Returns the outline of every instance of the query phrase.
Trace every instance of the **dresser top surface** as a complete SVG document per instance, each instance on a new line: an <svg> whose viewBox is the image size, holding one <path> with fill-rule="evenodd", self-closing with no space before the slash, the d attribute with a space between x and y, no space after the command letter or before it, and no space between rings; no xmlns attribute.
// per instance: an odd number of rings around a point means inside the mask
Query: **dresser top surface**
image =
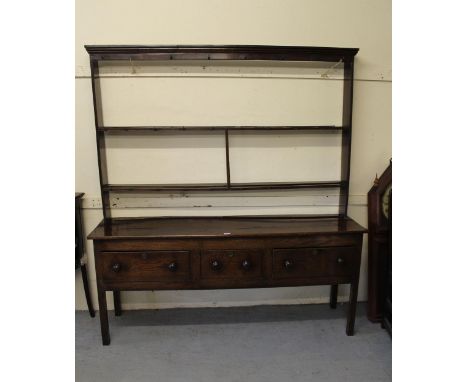
<svg viewBox="0 0 468 382"><path fill-rule="evenodd" d="M180 217L122 218L112 219L106 226L103 221L89 234L88 239L97 240L157 238L203 238L281 236L318 234L346 234L367 233L366 229L350 218L341 219L336 217L319 218L315 217L285 217L250 216L246 217Z"/></svg>

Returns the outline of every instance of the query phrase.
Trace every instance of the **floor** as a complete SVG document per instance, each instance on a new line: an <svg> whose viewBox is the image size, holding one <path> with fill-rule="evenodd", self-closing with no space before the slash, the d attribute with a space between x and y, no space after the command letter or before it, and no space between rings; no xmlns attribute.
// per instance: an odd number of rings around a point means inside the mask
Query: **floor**
<svg viewBox="0 0 468 382"><path fill-rule="evenodd" d="M76 382L88 381L137 382L141 381L170 382L272 382L349 381L370 382L391 381L391 340L387 332L381 329L379 324L371 324L365 317L365 304L358 304L355 337L345 336L345 319L346 305L339 305L335 311L326 305L261 306L255 307L124 311L122 317L114 317L113 312L109 312L111 346L101 346L98 314L92 319L87 312L76 312Z"/></svg>

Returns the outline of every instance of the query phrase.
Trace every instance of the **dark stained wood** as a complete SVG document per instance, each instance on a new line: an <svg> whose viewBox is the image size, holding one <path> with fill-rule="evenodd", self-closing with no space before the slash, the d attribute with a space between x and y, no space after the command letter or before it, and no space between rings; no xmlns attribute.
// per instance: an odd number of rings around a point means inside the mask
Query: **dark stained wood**
<svg viewBox="0 0 468 382"><path fill-rule="evenodd" d="M230 163L229 144L229 131L227 128L225 131L225 151L226 171L226 178L227 188L230 189L231 187L230 167Z"/></svg>
<svg viewBox="0 0 468 382"><path fill-rule="evenodd" d="M94 240L95 251L103 252L124 251L132 252L135 251L177 251L181 250L194 251L198 251L200 248L200 243L195 239L166 239L160 238L150 239L146 238L134 239L127 239L117 238L114 240L109 240L105 239L99 240Z"/></svg>
<svg viewBox="0 0 468 382"><path fill-rule="evenodd" d="M259 131L267 132L271 131L275 132L282 131L317 131L322 132L326 131L335 132L340 132L343 128L342 126L326 125L318 125L314 126L104 126L99 128L98 131L110 133L140 133L160 131L163 132L181 132L208 131L224 131L228 130L239 131L252 131L261 132Z"/></svg>
<svg viewBox="0 0 468 382"><path fill-rule="evenodd" d="M230 183L230 177L228 172L228 183L180 184L102 184L102 190L108 192L117 192L132 193L174 191L226 191L257 190L295 189L308 188L337 188L345 186L343 181L321 181L299 182L272 182L250 183Z"/></svg>
<svg viewBox="0 0 468 382"><path fill-rule="evenodd" d="M350 336L354 335L355 319L357 302L359 281L360 273L361 260L361 256L357 257L357 261L354 265L355 272L353 273L352 278L350 284L350 291L347 316L346 335ZM360 238L359 250L363 249L362 248L362 234Z"/></svg>
<svg viewBox="0 0 468 382"><path fill-rule="evenodd" d="M79 267L81 271L84 290L88 309L90 316L93 317L95 316L95 312L93 306L91 295L89 288L89 283L87 273L87 267L85 261L84 263L85 246L83 234L82 207L82 199L85 193L75 192L75 270Z"/></svg>
<svg viewBox="0 0 468 382"><path fill-rule="evenodd" d="M114 290L113 293L114 306L114 310L115 316L121 316L122 312L121 305L121 296L120 291L116 290Z"/></svg>
<svg viewBox="0 0 468 382"><path fill-rule="evenodd" d="M382 327L386 329L390 336L392 336L392 191L390 191L389 200L388 223L388 255L385 264L384 282L383 299L383 308Z"/></svg>
<svg viewBox="0 0 468 382"><path fill-rule="evenodd" d="M79 266L82 274L82 278L85 295L89 313L91 317L95 317L95 312L93 307L92 302L89 286L89 283L87 275L87 268L85 264L83 264Z"/></svg>
<svg viewBox="0 0 468 382"><path fill-rule="evenodd" d="M222 280L233 279L237 282L241 282L250 279L262 279L262 266L263 250L243 250L233 249L229 250L224 249L220 250L207 250L202 252L201 259L200 277L202 281L211 280Z"/></svg>
<svg viewBox="0 0 468 382"><path fill-rule="evenodd" d="M353 86L354 66L354 60L345 61L344 72L343 95L343 101L342 122L343 128L341 158L341 178L344 182L340 191L340 206L339 215L343 217L347 216L349 193L350 166L351 160L351 147L352 125Z"/></svg>
<svg viewBox="0 0 468 382"><path fill-rule="evenodd" d="M210 289L223 288L259 288L316 285L331 285L330 306L336 307L338 284L351 283L346 330L347 335L353 335L363 235L366 230L347 216L350 168L354 55L359 51L353 48L270 46L85 46L90 56L97 145L104 219L87 238L94 240L95 261L103 345L108 345L110 341L105 291L113 291L116 314L120 313L120 290ZM102 122L101 96L99 86L99 62L103 60L267 60L344 62L343 112L342 126L105 126ZM105 150L106 134L144 134L158 132L186 132L190 131L221 131L225 133L226 157L226 183L206 184L108 184ZM226 191L309 189L307 188L340 188L340 206L337 214L329 215L205 217L112 218L109 194L118 192L133 193L185 191ZM289 132L300 131L342 133L341 179L330 181L232 183L230 177L229 130L236 131Z"/></svg>
<svg viewBox="0 0 468 382"><path fill-rule="evenodd" d="M126 252L102 252L100 262L101 266L100 271L103 280L108 281L120 281L124 280L129 282L136 281L136 282L157 280L164 281L180 281L182 280L189 281L191 272L190 267L190 251L182 251ZM174 271L169 268L171 264L176 264L176 270Z"/></svg>
<svg viewBox="0 0 468 382"><path fill-rule="evenodd" d="M271 238L266 238L267 244L272 246L272 248L289 248L326 247L351 247L355 246L359 247L362 235L355 235L350 233L352 232L343 230L336 233L327 233L285 236L279 236Z"/></svg>
<svg viewBox="0 0 468 382"><path fill-rule="evenodd" d="M101 195L103 214L105 220L111 219L111 211L109 194L105 192L102 186L103 185L108 183L108 172L106 151L105 134L104 132L99 130L103 124L102 107L99 74L99 64L97 60L91 58L90 60L93 103L96 136L96 140L99 176L101 188Z"/></svg>
<svg viewBox="0 0 468 382"><path fill-rule="evenodd" d="M231 45L220 46L204 45L198 45L186 46L182 45L170 46L117 45L86 45L85 48L92 58L99 60L124 60L128 59L137 60L273 60L296 61L322 61L337 62L353 58L357 53L359 49L355 48L288 46Z"/></svg>
<svg viewBox="0 0 468 382"><path fill-rule="evenodd" d="M114 282L106 282L106 290L111 291L115 290L136 291L161 290L204 290L229 289L269 288L282 287L311 286L319 286L337 284L349 284L353 281L347 276L324 277L320 277L301 279L280 279L276 280L266 279L245 279L240 282L235 279L219 280L214 279L206 280L201 280L196 283L192 281L191 283L174 281L168 282L157 281L145 282L128 282L124 281Z"/></svg>
<svg viewBox="0 0 468 382"><path fill-rule="evenodd" d="M105 223L101 222L96 229L89 234L88 239L96 240L101 239L114 240L118 239L151 238L191 238L208 237L229 238L233 237L284 236L320 235L363 233L367 230L348 217L341 225L339 218L326 218L322 219L312 218L281 218L257 217L182 217L148 218L136 218L114 219L107 225L108 233L105 229Z"/></svg>
<svg viewBox="0 0 468 382"><path fill-rule="evenodd" d="M369 228L368 249L368 293L367 316L370 321L375 322L381 322L382 318L384 295L386 276L386 267L389 250L388 230L389 228L388 221L385 217L382 210L382 198L387 188L391 186L392 178L392 168L391 163L380 177L375 179L374 184L368 193L368 224Z"/></svg>
<svg viewBox="0 0 468 382"><path fill-rule="evenodd" d="M311 181L307 182L269 182L247 183L231 183L231 190L262 190L285 189L312 188L334 188L341 187L345 183L341 181Z"/></svg>
<svg viewBox="0 0 468 382"><path fill-rule="evenodd" d="M273 278L277 279L300 278L304 278L318 276L325 276L329 275L338 276L354 275L356 266L361 255L360 251L356 251L356 247L328 247L322 248L305 248L273 249Z"/></svg>
<svg viewBox="0 0 468 382"><path fill-rule="evenodd" d="M222 183L205 183L201 184L106 184L102 185L102 190L110 192L138 193L147 192L170 191L222 191L228 189L226 184Z"/></svg>
<svg viewBox="0 0 468 382"><path fill-rule="evenodd" d="M191 238L147 238L143 237L135 238L116 238L112 240L108 238L94 240L95 251L105 252L120 251L149 251L189 250L194 252L212 249L263 249L267 247L276 248L281 248L327 247L340 245L341 246L360 246L360 237L352 234L338 234L315 235L311 234L286 236L282 235L270 237L239 237L235 238L223 237L208 237L200 242L197 237Z"/></svg>
<svg viewBox="0 0 468 382"><path fill-rule="evenodd" d="M338 288L338 284L332 284L330 288L330 300L329 305L330 303L330 308L335 309L336 309L337 304Z"/></svg>
<svg viewBox="0 0 468 382"><path fill-rule="evenodd" d="M339 231L337 226L333 229L319 219L296 219L309 224L309 231L304 237L294 232L298 227L289 231L289 235L283 236L273 233L271 238L251 237L249 232L238 238L206 237L194 235L195 228L205 233L204 222L210 222L210 218L182 219L161 219L151 219L152 223L166 233L174 229L181 229L183 225L189 225L185 230L191 234L183 238L153 238L154 234L146 235L142 232L135 234L133 239L116 236L112 241L109 237L95 239L95 258L100 304L103 299L103 290L164 290L181 289L256 288L287 286L325 285L351 284L350 304L346 329L348 336L354 333L354 319L362 244L362 235L363 229L354 222L349 222L347 231ZM106 313L101 315L103 343L109 343L109 331ZM246 227L244 219L227 218L227 226L232 227L233 222L238 221L237 228ZM164 226L168 220L178 220L178 226ZM283 229L294 224L289 224L295 219L284 219ZM257 222L257 230L266 230L259 222L263 219L251 219ZM285 260L290 260L294 266L290 269L286 269ZM321 228L314 232L312 222L316 222ZM214 219L218 226L224 222L223 218ZM248 225L252 230L256 227ZM113 251L108 250L109 245Z"/></svg>
<svg viewBox="0 0 468 382"><path fill-rule="evenodd" d="M84 195L84 193L75 193L75 269L79 268L81 264L81 260L84 255L84 251L85 245L83 238L83 230L82 213L81 208L82 210L82 198Z"/></svg>
<svg viewBox="0 0 468 382"><path fill-rule="evenodd" d="M350 288L350 295L349 300L347 317L346 332L347 335L350 336L354 335L355 318L357 301L358 289L358 279L354 279L351 283Z"/></svg>
<svg viewBox="0 0 468 382"><path fill-rule="evenodd" d="M110 345L110 338L108 318L107 304L106 295L106 290L104 286L100 281L98 276L98 286L97 284L98 294L99 311L101 331L102 341L103 345Z"/></svg>

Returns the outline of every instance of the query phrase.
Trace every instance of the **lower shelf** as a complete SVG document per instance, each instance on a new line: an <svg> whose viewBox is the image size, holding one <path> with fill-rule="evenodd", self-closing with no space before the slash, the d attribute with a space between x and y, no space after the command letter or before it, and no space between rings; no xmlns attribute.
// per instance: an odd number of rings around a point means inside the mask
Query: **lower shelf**
<svg viewBox="0 0 468 382"><path fill-rule="evenodd" d="M343 181L313 181L309 182L268 182L246 183L232 183L229 185L225 183L182 184L104 184L101 189L106 192L137 193L171 191L230 191L253 190L299 189L302 188L338 188L347 186L347 182Z"/></svg>

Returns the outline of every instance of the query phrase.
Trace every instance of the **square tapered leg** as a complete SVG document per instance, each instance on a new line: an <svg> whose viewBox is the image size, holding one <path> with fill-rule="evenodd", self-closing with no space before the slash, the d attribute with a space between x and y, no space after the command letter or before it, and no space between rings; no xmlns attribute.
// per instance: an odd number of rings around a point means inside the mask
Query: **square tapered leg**
<svg viewBox="0 0 468 382"><path fill-rule="evenodd" d="M110 338L109 327L108 316L106 296L106 291L98 284L98 292L99 312L101 329L102 341L103 345L110 345Z"/></svg>

